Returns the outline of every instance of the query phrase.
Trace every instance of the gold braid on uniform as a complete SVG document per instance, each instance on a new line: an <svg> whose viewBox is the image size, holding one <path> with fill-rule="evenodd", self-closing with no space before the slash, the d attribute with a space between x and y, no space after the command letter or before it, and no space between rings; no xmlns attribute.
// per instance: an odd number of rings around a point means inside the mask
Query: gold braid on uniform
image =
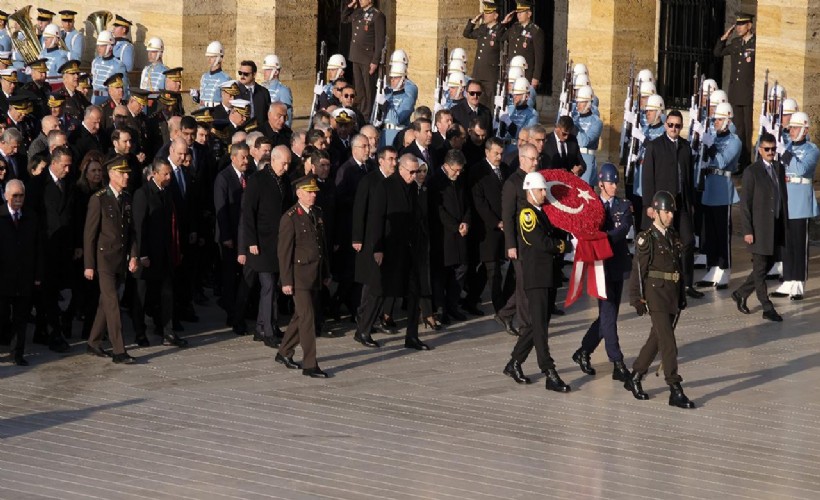
<svg viewBox="0 0 820 500"><path fill-rule="evenodd" d="M537 224L537 217L533 209L527 208L520 212L519 219L519 223L520 231L523 241L528 245L532 245L527 241L525 233L528 233L534 230L534 229Z"/></svg>

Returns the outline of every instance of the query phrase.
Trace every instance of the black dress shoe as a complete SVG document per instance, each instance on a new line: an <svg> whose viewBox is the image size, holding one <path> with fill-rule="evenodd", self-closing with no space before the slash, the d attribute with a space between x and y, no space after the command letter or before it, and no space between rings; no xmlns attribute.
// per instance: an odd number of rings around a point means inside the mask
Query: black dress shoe
<svg viewBox="0 0 820 500"><path fill-rule="evenodd" d="M685 409L690 409L695 408L695 404L684 394L680 383L676 383L671 385L670 386L670 392L669 405L674 406Z"/></svg>
<svg viewBox="0 0 820 500"><path fill-rule="evenodd" d="M695 283L695 286L701 288L708 288L715 287L716 283L712 281L699 281Z"/></svg>
<svg viewBox="0 0 820 500"><path fill-rule="evenodd" d="M422 350L431 350L431 347L421 341L417 338L410 338L405 340L405 345L404 343L405 348L413 349L421 351Z"/></svg>
<svg viewBox="0 0 820 500"><path fill-rule="evenodd" d="M550 368L545 372L546 378L546 389L552 391L565 393L571 390L570 386L564 383L554 368Z"/></svg>
<svg viewBox="0 0 820 500"><path fill-rule="evenodd" d="M14 357L14 364L18 366L29 366L29 362L21 355Z"/></svg>
<svg viewBox="0 0 820 500"><path fill-rule="evenodd" d="M504 374L512 378L516 383L521 384L531 384L532 380L524 375L520 362L516 360L510 360L503 370Z"/></svg>
<svg viewBox="0 0 820 500"><path fill-rule="evenodd" d="M781 279L781 275L777 274L767 274L765 279L768 281L772 281L779 280Z"/></svg>
<svg viewBox="0 0 820 500"><path fill-rule="evenodd" d="M498 323L504 328L507 333L513 336L518 336L519 334L518 330L513 326L511 319L505 319L497 314L494 315L494 320Z"/></svg>
<svg viewBox="0 0 820 500"><path fill-rule="evenodd" d="M565 311L562 310L556 307L555 307L551 309L550 314L553 316L563 316L565 315Z"/></svg>
<svg viewBox="0 0 820 500"><path fill-rule="evenodd" d="M769 297L774 298L784 298L789 296L789 294L781 292L774 291L769 294Z"/></svg>
<svg viewBox="0 0 820 500"><path fill-rule="evenodd" d="M463 304L462 309L468 313L474 316L478 316L479 317L484 316L485 313L479 308L474 304Z"/></svg>
<svg viewBox="0 0 820 500"><path fill-rule="evenodd" d="M150 342L146 335L144 334L140 334L142 335L137 335L135 338L135 343L136 343L138 347L146 347L150 346Z"/></svg>
<svg viewBox="0 0 820 500"><path fill-rule="evenodd" d="M704 293L699 291L693 287L689 286L690 287L686 287L686 295L692 298L702 298L704 297Z"/></svg>
<svg viewBox="0 0 820 500"><path fill-rule="evenodd" d="M725 284L717 284L715 288L717 289L715 290L724 290L728 289L728 284L724 283Z"/></svg>
<svg viewBox="0 0 820 500"><path fill-rule="evenodd" d="M467 316L462 313L459 310L455 309L451 310L447 313L449 316L457 321L465 321L468 319Z"/></svg>
<svg viewBox="0 0 820 500"><path fill-rule="evenodd" d="M648 394L642 390L642 381L644 377L644 374L633 372L631 376L625 381L624 385L625 389L630 390L635 398L639 400L648 400L649 398Z"/></svg>
<svg viewBox="0 0 820 500"><path fill-rule="evenodd" d="M741 313L748 314L752 314L747 305L747 298L741 297L737 291L733 291L731 295L733 299L736 303L737 308Z"/></svg>
<svg viewBox="0 0 820 500"><path fill-rule="evenodd" d="M314 378L328 378L331 376L322 370L318 366L316 367L302 370L302 374L309 377Z"/></svg>
<svg viewBox="0 0 820 500"><path fill-rule="evenodd" d="M87 344L86 353L87 354L99 357L111 357L110 353L99 347L95 347Z"/></svg>
<svg viewBox="0 0 820 500"><path fill-rule="evenodd" d="M630 378L630 374L623 361L616 361L613 368L612 379L618 381L622 382L626 382Z"/></svg>
<svg viewBox="0 0 820 500"><path fill-rule="evenodd" d="M385 314L381 316L380 321L381 325L385 326L384 327L389 329L393 329L397 327L397 325L394 319L390 316Z"/></svg>
<svg viewBox="0 0 820 500"><path fill-rule="evenodd" d="M803 300L803 295L801 294L794 294L796 295L791 295L790 298L791 301L799 301Z"/></svg>
<svg viewBox="0 0 820 500"><path fill-rule="evenodd" d="M66 340L60 335L60 336L53 338L49 341L48 347L51 351L59 353L65 353L70 351L70 346Z"/></svg>
<svg viewBox="0 0 820 500"><path fill-rule="evenodd" d="M358 342L367 347L374 348L379 348L380 344L376 341L369 335L364 337L354 333L354 341Z"/></svg>
<svg viewBox="0 0 820 500"><path fill-rule="evenodd" d="M180 337L174 333L170 333L163 336L163 341L162 345L165 346L188 347L188 341Z"/></svg>
<svg viewBox="0 0 820 500"><path fill-rule="evenodd" d="M776 322L782 322L783 320L782 316L778 314L776 310L772 309L771 310L765 311L763 313L761 318Z"/></svg>
<svg viewBox="0 0 820 500"><path fill-rule="evenodd" d="M133 364L136 362L136 358L132 357L126 352L119 354L114 354L112 359L113 363L118 364Z"/></svg>
<svg viewBox="0 0 820 500"><path fill-rule="evenodd" d="M391 319L388 321L383 318L379 318L376 323L373 327L376 333L381 333L389 335L393 335L399 333L397 329L394 328L394 326L390 326L391 324L395 325L395 322Z"/></svg>
<svg viewBox="0 0 820 500"><path fill-rule="evenodd" d="M303 367L298 363L293 360L292 356L288 357L284 356L281 354L277 353L275 357L275 362L279 363L283 365L289 369L300 369Z"/></svg>
<svg viewBox="0 0 820 500"><path fill-rule="evenodd" d="M275 335L274 336L268 337L267 336L263 338L263 344L268 347L274 348L278 348L281 344L283 338Z"/></svg>
<svg viewBox="0 0 820 500"><path fill-rule="evenodd" d="M572 356L572 360L578 364L583 372L588 375L596 375L596 370L592 367L589 353L579 348Z"/></svg>
<svg viewBox="0 0 820 500"><path fill-rule="evenodd" d="M264 340L264 335L260 332L256 331L253 335L253 341L258 342L260 342Z"/></svg>

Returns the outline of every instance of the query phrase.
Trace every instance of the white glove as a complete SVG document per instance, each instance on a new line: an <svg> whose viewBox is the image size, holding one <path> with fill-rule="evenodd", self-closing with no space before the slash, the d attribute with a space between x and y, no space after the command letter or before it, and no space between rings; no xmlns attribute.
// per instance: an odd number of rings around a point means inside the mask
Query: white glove
<svg viewBox="0 0 820 500"><path fill-rule="evenodd" d="M703 136L706 132L705 128L704 128L702 123L696 120L693 124L693 131L699 135L699 136Z"/></svg>
<svg viewBox="0 0 820 500"><path fill-rule="evenodd" d="M436 103L434 106L434 111L433 109L434 114L443 109L444 109L444 106L439 103Z"/></svg>
<svg viewBox="0 0 820 500"><path fill-rule="evenodd" d="M703 144L707 147L713 146L715 138L713 134L709 133L706 133L701 136L701 140Z"/></svg>
<svg viewBox="0 0 820 500"><path fill-rule="evenodd" d="M511 120L509 114L505 111L499 118L501 122L508 126L511 124Z"/></svg>
<svg viewBox="0 0 820 500"><path fill-rule="evenodd" d="M630 112L630 111L632 107L632 102L630 98L628 97L627 97L624 102L624 107L625 113Z"/></svg>
<svg viewBox="0 0 820 500"><path fill-rule="evenodd" d="M643 131L640 127L634 127L632 130L632 137L637 140L641 142L645 141L645 135Z"/></svg>
<svg viewBox="0 0 820 500"><path fill-rule="evenodd" d="M695 120L698 116L698 108L690 108L689 111L690 120Z"/></svg>
<svg viewBox="0 0 820 500"><path fill-rule="evenodd" d="M636 127L637 121L637 117L636 113L629 111L630 112L625 112L624 116L624 120L628 123L634 127L632 128Z"/></svg>
<svg viewBox="0 0 820 500"><path fill-rule="evenodd" d="M504 106L504 97L501 95L496 95L494 98L494 106L498 108L503 108Z"/></svg>
<svg viewBox="0 0 820 500"><path fill-rule="evenodd" d="M385 94L377 94L376 98L376 102L377 104L382 105L386 103L386 98Z"/></svg>
<svg viewBox="0 0 820 500"><path fill-rule="evenodd" d="M192 98L197 99L199 98L200 93L198 89L190 89L189 93Z"/></svg>
<svg viewBox="0 0 820 500"><path fill-rule="evenodd" d="M316 96L320 95L324 92L324 88L322 85L318 84L316 86L315 84L313 91Z"/></svg>
<svg viewBox="0 0 820 500"><path fill-rule="evenodd" d="M778 155L782 155L786 152L786 148L784 144L782 142L778 142L777 144L776 151Z"/></svg>
<svg viewBox="0 0 820 500"><path fill-rule="evenodd" d="M566 91L562 92L561 92L559 99L559 102L562 103L568 102L568 95Z"/></svg>

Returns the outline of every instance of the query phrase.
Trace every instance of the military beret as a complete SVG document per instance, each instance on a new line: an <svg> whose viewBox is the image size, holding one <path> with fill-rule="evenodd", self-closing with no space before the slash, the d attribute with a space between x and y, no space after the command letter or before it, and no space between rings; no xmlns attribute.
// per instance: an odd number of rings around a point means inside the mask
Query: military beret
<svg viewBox="0 0 820 500"><path fill-rule="evenodd" d="M80 73L80 60L70 60L65 63L59 67L58 72L61 74L73 74Z"/></svg>
<svg viewBox="0 0 820 500"><path fill-rule="evenodd" d="M129 27L129 29L132 25L132 22L126 19L119 15L116 15L114 20L113 23L114 26Z"/></svg>
<svg viewBox="0 0 820 500"><path fill-rule="evenodd" d="M104 168L108 171L114 171L122 173L130 173L131 171L128 161L128 157L124 155L117 155L108 161L104 164Z"/></svg>
<svg viewBox="0 0 820 500"><path fill-rule="evenodd" d="M124 87L123 76L119 73L115 73L106 79L103 84L105 87L122 88Z"/></svg>
<svg viewBox="0 0 820 500"><path fill-rule="evenodd" d="M307 192L316 192L320 190L320 189L316 180L316 177L311 174L309 174L298 179L293 183L296 189L301 189Z"/></svg>

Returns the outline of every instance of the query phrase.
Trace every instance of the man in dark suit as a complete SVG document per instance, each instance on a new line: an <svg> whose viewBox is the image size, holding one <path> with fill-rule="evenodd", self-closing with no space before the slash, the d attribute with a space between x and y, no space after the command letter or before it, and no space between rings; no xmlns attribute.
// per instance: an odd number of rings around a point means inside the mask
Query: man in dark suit
<svg viewBox="0 0 820 500"><path fill-rule="evenodd" d="M260 126L259 130L263 135L271 140L274 147L281 145L290 146L293 131L286 125L287 117L287 106L283 103L277 102L270 105L269 109L266 115L266 120Z"/></svg>
<svg viewBox="0 0 820 500"><path fill-rule="evenodd" d="M41 234L36 213L32 210L23 210L25 195L25 185L17 178L6 183L4 193L5 201L0 209L0 277L0 338L10 340L13 336L16 340L13 349L14 364L25 367L28 363L24 358L26 326L31 306L31 297L35 287L40 285L44 272Z"/></svg>
<svg viewBox="0 0 820 500"><path fill-rule="evenodd" d="M163 345L183 347L187 345L187 341L178 337L173 331L166 330L171 319L173 304L173 274L175 266L181 258L181 251L178 233L174 232L176 220L173 204L168 188L172 177L172 169L167 160L155 159L151 167L152 172L151 179L136 192L133 198L133 219L139 268L136 274L137 282L137 292L134 297L132 314L137 344L141 346L149 345L146 333L145 317L146 305L152 313L155 328L154 333L163 338Z"/></svg>
<svg viewBox="0 0 820 500"><path fill-rule="evenodd" d="M445 149L447 140L446 138L447 132L453 124L453 116L450 110L446 109L441 109L435 113L434 123L435 121L436 130L433 132L430 147L434 155L439 155L443 158L444 153L446 153Z"/></svg>
<svg viewBox="0 0 820 500"><path fill-rule="evenodd" d="M332 132L331 140L327 150L330 155L332 165L339 166L348 160L351 155L351 139L355 133L355 117L344 108L339 108L334 111L332 115L335 121L335 127Z"/></svg>
<svg viewBox="0 0 820 500"><path fill-rule="evenodd" d="M29 178L25 156L22 152L23 137L20 131L14 128L7 128L0 137L0 155L6 163L8 167L6 179L19 179L25 183Z"/></svg>
<svg viewBox="0 0 820 500"><path fill-rule="evenodd" d="M763 318L773 321L782 321L782 317L778 314L768 296L766 281L766 274L774 262L774 249L784 244L788 215L788 203L785 172L781 163L775 160L776 138L770 134L765 133L761 135L758 151L759 159L745 170L743 176L740 206L741 216L741 225L745 241L752 255L752 270L745 282L731 294L738 308L743 314L751 314L746 302L753 290L763 307Z"/></svg>
<svg viewBox="0 0 820 500"><path fill-rule="evenodd" d="M702 298L704 294L694 288L694 234L693 225L694 203L694 190L691 151L687 142L681 139L682 116L678 110L671 110L667 116L665 127L666 133L648 143L641 171L642 195L643 206L647 207L643 230L652 226L654 215L652 205L654 194L659 191L667 191L675 195L677 212L673 221L683 246L683 270L686 295L693 298Z"/></svg>
<svg viewBox="0 0 820 500"><path fill-rule="evenodd" d="M232 327L236 335L244 335L248 332L245 323L245 313L248 288L242 276L242 267L238 262L239 233L243 194L247 186L247 172L249 149L246 144L238 144L231 148L231 165L219 172L216 178L213 195L216 219L215 241L219 246L221 257L222 287L223 293L221 301L227 315L226 324Z"/></svg>
<svg viewBox="0 0 820 500"><path fill-rule="evenodd" d="M472 80L467 84L466 93L466 98L450 110L452 114L454 122L461 124L465 128L470 127L474 120L478 120L484 130L492 130L492 111L486 106L480 102L482 96L486 91L482 83L477 80Z"/></svg>
<svg viewBox="0 0 820 500"><path fill-rule="evenodd" d="M257 83L255 79L257 71L257 67L255 62L251 60L245 60L240 63L238 71L238 76L242 99L248 100L251 104L251 120L255 120L260 127L267 120L268 108L272 105L269 90Z"/></svg>
<svg viewBox="0 0 820 500"><path fill-rule="evenodd" d="M342 22L352 24L352 34L348 58L353 67L354 85L360 94L361 110L364 116L370 116L375 97L375 77L386 40L386 19L384 14L373 6L373 0L353 0L346 5L342 15Z"/></svg>
<svg viewBox="0 0 820 500"><path fill-rule="evenodd" d="M260 170L249 178L242 203L242 235L243 247L240 252L246 254L246 280L249 273L257 275L261 285L255 336L269 347L277 347L282 338L282 333L278 326L278 309L271 306L277 302L279 284L279 262L277 256L277 247L280 219L285 209L291 205L292 194L286 175L290 160L290 152L288 148L280 145L273 149L269 164L263 160Z"/></svg>
<svg viewBox="0 0 820 500"><path fill-rule="evenodd" d="M581 155L579 146L575 137L572 133L574 126L571 116L559 117L553 133L547 136L543 148L542 157L542 161L545 168L559 169L563 169L571 172L578 176L582 175L586 170L586 165Z"/></svg>
<svg viewBox="0 0 820 500"><path fill-rule="evenodd" d="M74 171L78 173L71 175L75 180L79 174L79 164L88 152L94 150L105 154L109 148L109 141L101 133L102 112L100 108L92 105L85 109L84 116L82 123L69 137L69 144L71 144L74 150Z"/></svg>
<svg viewBox="0 0 820 500"><path fill-rule="evenodd" d="M100 300L93 326L88 340L87 353L104 358L109 355L99 345L106 330L113 349L113 362L129 364L137 361L125 351L122 335L122 327L117 288L124 283L126 270L134 273L137 269L137 250L132 222L132 210L131 199L126 189L130 172L126 157L117 157L105 163L109 178L109 186L90 197L85 224L83 253L85 278L91 280L98 274L100 290Z"/></svg>
<svg viewBox="0 0 820 500"><path fill-rule="evenodd" d="M437 165L431 149L431 145L433 136L432 127L432 121L426 118L418 118L410 125L415 133L416 139L406 147L399 151L400 156L409 152L426 163L431 174L441 165Z"/></svg>

